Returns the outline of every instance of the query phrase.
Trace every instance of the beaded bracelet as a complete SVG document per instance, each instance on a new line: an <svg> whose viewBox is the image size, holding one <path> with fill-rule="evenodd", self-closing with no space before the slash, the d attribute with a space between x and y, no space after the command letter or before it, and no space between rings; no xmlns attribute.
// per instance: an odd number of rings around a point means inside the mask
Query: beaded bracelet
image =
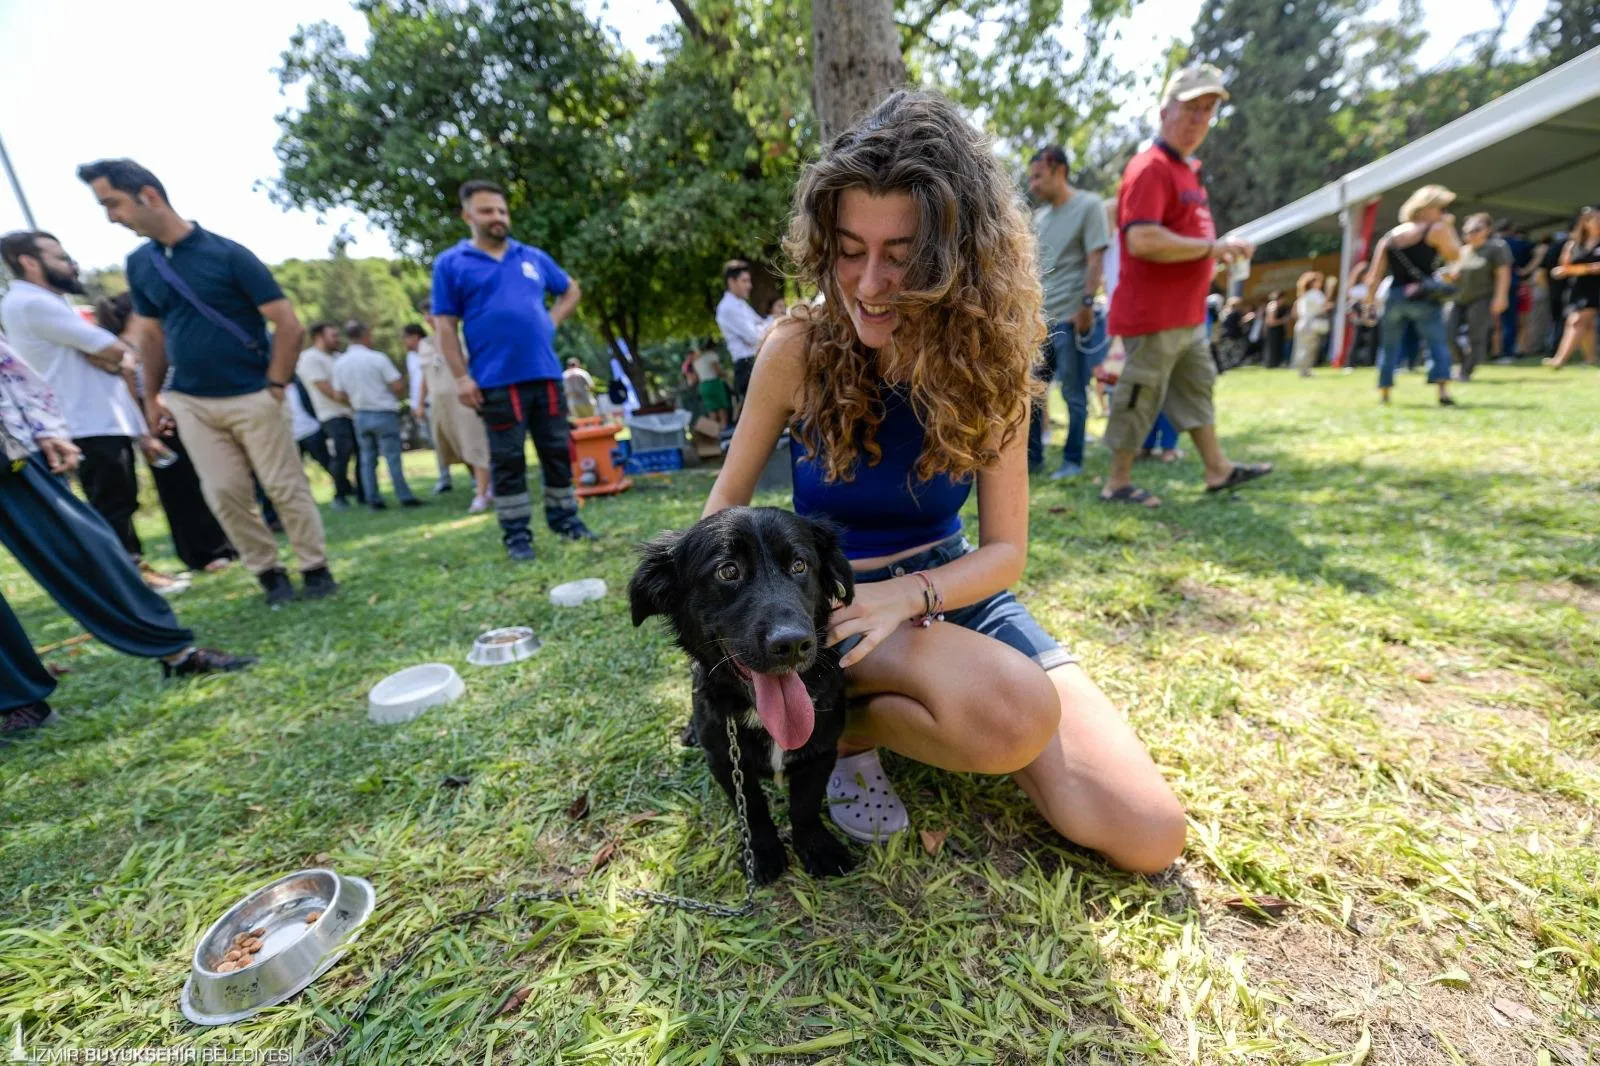
<svg viewBox="0 0 1600 1066"><path fill-rule="evenodd" d="M942 595L927 575L920 571L914 571L913 575L923 584L924 614L911 619L912 624L921 628L928 628L942 616L944 603Z"/></svg>

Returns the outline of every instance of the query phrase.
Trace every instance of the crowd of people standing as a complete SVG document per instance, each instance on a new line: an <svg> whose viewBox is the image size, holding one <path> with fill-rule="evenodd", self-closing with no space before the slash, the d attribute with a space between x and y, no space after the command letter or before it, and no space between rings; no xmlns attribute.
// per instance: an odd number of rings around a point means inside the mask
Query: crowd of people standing
<svg viewBox="0 0 1600 1066"><path fill-rule="evenodd" d="M419 322L404 329L408 374L373 346L370 324L314 322L308 332L268 268L250 250L179 215L158 177L130 159L108 159L84 165L77 172L111 220L148 239L126 259L127 293L99 301L91 323L66 298L86 292L77 265L49 232L19 231L0 237L0 257L13 280L0 304L0 538L44 589L95 636L130 654L158 658L169 676L224 672L249 667L255 659L195 646L162 598L185 584L148 566L135 524L139 491L137 454L149 464L179 557L193 570L216 572L237 559L259 581L268 607L332 596L339 590L328 563L324 527L302 461L308 455L326 470L335 490L331 507L385 509L376 466L382 456L401 507L422 506L403 473L401 401L427 421L441 467L436 493L450 490L450 465L468 464L475 481L474 513L494 504L509 558L533 559L523 439L532 435L543 469L545 522L560 538L590 539L572 488L565 383L553 350L554 329L575 307L581 289L544 251L511 239L504 191L488 181L468 182L461 190L462 216L471 234L435 262L432 316L437 342ZM46 698L55 686L8 606L0 598L0 733L34 729L55 720ZM279 561L278 531L285 534L300 570L299 588ZM63 480L76 471L87 504Z"/></svg>

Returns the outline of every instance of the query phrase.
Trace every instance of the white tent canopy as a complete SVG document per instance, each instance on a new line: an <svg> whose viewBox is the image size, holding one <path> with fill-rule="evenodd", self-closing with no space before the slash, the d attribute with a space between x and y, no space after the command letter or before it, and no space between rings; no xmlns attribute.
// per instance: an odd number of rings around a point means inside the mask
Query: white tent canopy
<svg viewBox="0 0 1600 1066"><path fill-rule="evenodd" d="M1560 228L1575 217L1578 208L1600 197L1600 48L1596 48L1396 151L1232 232L1258 244L1304 228L1343 228L1339 274L1341 291L1351 272L1361 207L1378 198L1378 231L1396 222L1399 206L1414 189L1425 184L1442 184L1458 194L1453 209L1459 218L1481 210L1529 228ZM1349 302L1342 298L1336 301L1332 336L1343 339Z"/></svg>
<svg viewBox="0 0 1600 1066"><path fill-rule="evenodd" d="M1379 231L1393 224L1401 201L1418 186L1436 182L1457 192L1456 217L1481 210L1531 228L1566 227L1581 206L1600 198L1600 52L1597 47L1426 136L1234 231L1257 244L1311 226L1327 229L1340 214L1380 197Z"/></svg>

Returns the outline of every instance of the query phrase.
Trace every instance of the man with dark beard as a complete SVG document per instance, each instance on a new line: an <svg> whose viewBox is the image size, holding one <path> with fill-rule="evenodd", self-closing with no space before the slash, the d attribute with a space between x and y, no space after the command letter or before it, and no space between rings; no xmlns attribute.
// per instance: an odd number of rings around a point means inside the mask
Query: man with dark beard
<svg viewBox="0 0 1600 1066"><path fill-rule="evenodd" d="M112 334L80 316L63 297L86 292L75 263L52 234L40 231L17 231L0 238L0 258L16 280L0 303L0 324L16 351L43 379L62 404L73 440L83 456L77 472L88 501L112 528L130 558L153 590L164 594L181 590L184 585L142 563L143 547L133 525L139 497L134 454L136 444L152 459L166 451L151 437L130 388L131 350Z"/></svg>
<svg viewBox="0 0 1600 1066"><path fill-rule="evenodd" d="M547 527L560 538L581 542L595 537L579 516L570 462L570 429L562 368L554 349L556 329L576 309L581 288L546 251L509 238L510 215L505 190L492 182L474 179L460 186L461 214L472 235L438 256L433 269L432 308L440 350L455 380L456 397L434 396L434 403L459 402L477 411L486 425L494 505L508 558L521 562L535 559L530 522L533 511L526 475L525 438L533 439L544 481L543 508ZM547 310L546 297L556 297Z"/></svg>

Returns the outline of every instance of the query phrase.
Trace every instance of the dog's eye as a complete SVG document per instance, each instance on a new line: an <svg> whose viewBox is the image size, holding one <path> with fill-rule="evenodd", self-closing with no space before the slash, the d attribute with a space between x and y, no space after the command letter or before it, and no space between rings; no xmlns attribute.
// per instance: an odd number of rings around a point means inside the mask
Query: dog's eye
<svg viewBox="0 0 1600 1066"><path fill-rule="evenodd" d="M791 564L790 573L797 575L805 574L809 569L807 563L802 559L797 559Z"/></svg>
<svg viewBox="0 0 1600 1066"><path fill-rule="evenodd" d="M740 573L739 567L734 563L729 562L721 565L715 572L718 579L729 582L738 580Z"/></svg>

